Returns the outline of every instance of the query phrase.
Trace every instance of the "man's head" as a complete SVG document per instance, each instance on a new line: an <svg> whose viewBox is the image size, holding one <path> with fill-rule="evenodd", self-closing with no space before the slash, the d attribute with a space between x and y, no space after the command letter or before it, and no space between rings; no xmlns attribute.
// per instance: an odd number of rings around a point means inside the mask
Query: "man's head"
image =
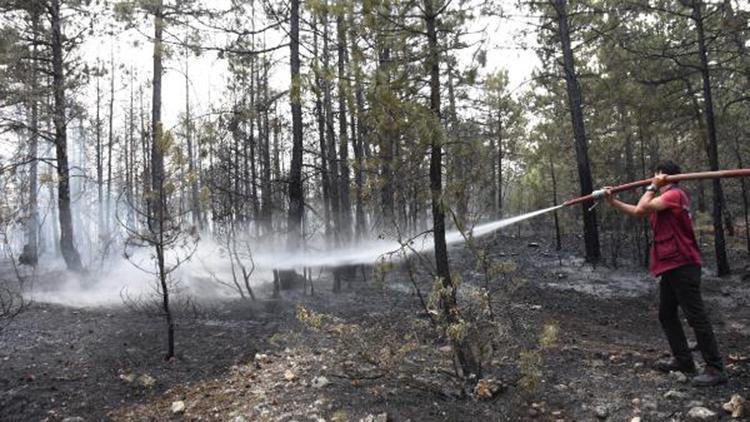
<svg viewBox="0 0 750 422"><path fill-rule="evenodd" d="M681 169L677 164L670 160L665 160L658 163L655 169L655 173L658 174L675 175L681 173Z"/></svg>

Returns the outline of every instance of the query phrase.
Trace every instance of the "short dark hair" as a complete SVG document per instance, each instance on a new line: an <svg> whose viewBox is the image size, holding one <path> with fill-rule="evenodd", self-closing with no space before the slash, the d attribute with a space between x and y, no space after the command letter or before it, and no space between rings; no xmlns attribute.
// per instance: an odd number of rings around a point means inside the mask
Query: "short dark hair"
<svg viewBox="0 0 750 422"><path fill-rule="evenodd" d="M664 174L669 175L674 175L682 173L679 165L670 160L666 160L658 163L655 169L655 172Z"/></svg>

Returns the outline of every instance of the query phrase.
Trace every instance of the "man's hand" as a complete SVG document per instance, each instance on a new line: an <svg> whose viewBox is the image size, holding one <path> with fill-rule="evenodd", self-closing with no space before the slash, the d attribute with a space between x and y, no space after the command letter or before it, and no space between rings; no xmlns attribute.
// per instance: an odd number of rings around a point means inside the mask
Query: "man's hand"
<svg viewBox="0 0 750 422"><path fill-rule="evenodd" d="M652 184L658 189L662 188L662 187L667 185L669 183L667 180L668 175L660 173L657 173L652 180Z"/></svg>
<svg viewBox="0 0 750 422"><path fill-rule="evenodd" d="M612 187L608 186L606 186L602 188L604 190L605 194L605 198L607 202L609 205L613 205L615 200L615 195L612 191Z"/></svg>

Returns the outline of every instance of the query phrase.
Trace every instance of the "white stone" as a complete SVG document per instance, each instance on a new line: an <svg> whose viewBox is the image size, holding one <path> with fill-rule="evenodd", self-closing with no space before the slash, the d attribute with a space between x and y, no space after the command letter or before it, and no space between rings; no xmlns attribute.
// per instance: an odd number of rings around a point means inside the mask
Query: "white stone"
<svg viewBox="0 0 750 422"><path fill-rule="evenodd" d="M693 407L688 411L687 415L688 421L711 421L718 420L718 415L714 412L704 407Z"/></svg>
<svg viewBox="0 0 750 422"><path fill-rule="evenodd" d="M179 400L181 401L178 401L172 402L171 409L172 413L175 414L180 414L184 413L186 407L184 401Z"/></svg>
<svg viewBox="0 0 750 422"><path fill-rule="evenodd" d="M312 379L311 384L314 388L322 388L327 386L331 383L330 382L325 376L320 376Z"/></svg>
<svg viewBox="0 0 750 422"><path fill-rule="evenodd" d="M728 402L723 405L723 409L727 412L731 414L733 418L742 418L745 414L745 400L742 396L738 394L734 394Z"/></svg>
<svg viewBox="0 0 750 422"><path fill-rule="evenodd" d="M684 399L688 397L688 394L686 393L675 390L670 390L664 394L663 397L669 399Z"/></svg>
<svg viewBox="0 0 750 422"><path fill-rule="evenodd" d="M683 373L679 371L671 371L670 374L670 378L679 383L686 383L688 380L687 376Z"/></svg>

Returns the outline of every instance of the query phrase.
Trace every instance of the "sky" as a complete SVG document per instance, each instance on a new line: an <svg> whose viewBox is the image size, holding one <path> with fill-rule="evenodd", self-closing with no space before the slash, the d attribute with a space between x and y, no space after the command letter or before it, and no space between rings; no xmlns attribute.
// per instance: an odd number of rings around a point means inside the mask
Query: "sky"
<svg viewBox="0 0 750 422"><path fill-rule="evenodd" d="M533 69L540 63L534 52L519 46L518 37L527 45L534 45L534 35L521 36L521 31L528 28L528 21L516 7L514 1L509 1L506 12L512 17L479 17L468 30L474 34L466 38L470 43L484 37L487 50L487 63L482 73L493 73L500 69L508 69L511 89L517 95L526 89ZM112 47L116 61L134 69L137 81L150 80L152 72L152 47L145 36L151 33L151 27L144 27L141 34L133 30L118 34L113 38L109 36L89 38L81 48L84 60L94 64L99 59L108 64ZM207 52L198 57L191 57L189 63L191 107L195 115L207 113L210 104L219 105L226 94L225 88L228 75L227 61L218 58L215 52ZM176 55L165 63L165 72L163 78L163 104L162 117L168 129L179 124L179 117L185 107L184 57L180 51L176 51ZM129 77L123 74L124 69L118 69L116 79L116 100L115 121L122 125L126 124L125 114L129 103L130 88L127 84ZM289 81L288 47L276 52L277 59L281 60L273 73L271 85L278 89L287 89ZM469 65L475 48L469 48L459 53L459 60L464 64ZM109 75L102 78L103 101L108 101ZM221 46L221 40L210 35L206 42ZM146 103L150 103L150 87L146 87L143 98ZM88 95L95 100L95 83L91 83ZM274 38L279 39L280 35L270 35L267 44L272 46Z"/></svg>

